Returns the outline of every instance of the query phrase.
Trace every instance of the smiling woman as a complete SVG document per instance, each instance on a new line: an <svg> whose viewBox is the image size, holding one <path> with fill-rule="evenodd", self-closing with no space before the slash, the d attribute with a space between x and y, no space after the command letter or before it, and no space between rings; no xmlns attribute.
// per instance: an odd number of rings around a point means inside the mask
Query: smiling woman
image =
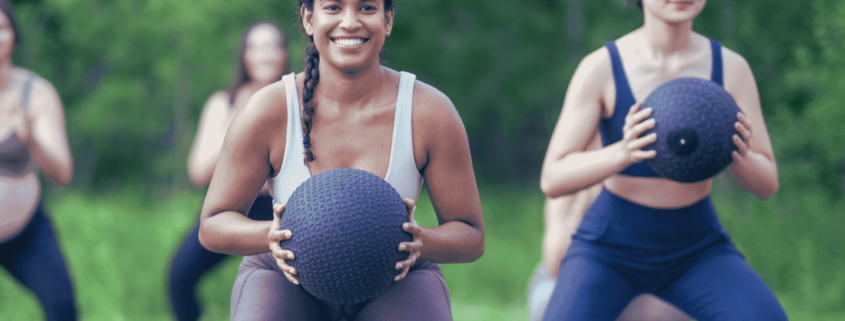
<svg viewBox="0 0 845 321"><path fill-rule="evenodd" d="M449 293L438 264L476 261L484 252L484 228L481 207L464 126L450 100L437 90L415 79L413 74L395 71L380 65L380 54L393 26L394 8L391 0L300 0L300 15L303 31L311 42L303 73L285 75L282 81L259 90L232 120L203 207L199 237L201 244L212 251L246 256L241 265L232 295L232 320L452 320ZM322 301L310 295L298 285L297 272L284 260L295 260L295 253L281 248L279 241L297 237L279 226L285 203L297 187L313 175L335 168L354 168L368 171L387 181L405 201L411 219L401 227L413 236L412 241L396 244L398 250L410 252L407 259L396 263L396 282L374 299L353 305L338 305ZM255 221L244 215L266 181L275 203L273 223ZM420 227L413 218L413 209L424 180L440 226L430 228Z"/></svg>

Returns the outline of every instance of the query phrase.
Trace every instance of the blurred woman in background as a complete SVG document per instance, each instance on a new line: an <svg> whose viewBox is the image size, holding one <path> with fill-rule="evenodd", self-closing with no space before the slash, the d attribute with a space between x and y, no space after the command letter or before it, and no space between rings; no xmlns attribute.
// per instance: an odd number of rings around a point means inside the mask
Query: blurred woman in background
<svg viewBox="0 0 845 321"><path fill-rule="evenodd" d="M188 172L191 180L197 187L206 187L211 180L223 144L223 140L233 116L249 99L254 93L263 87L280 80L281 76L291 71L287 55L287 39L278 27L272 23L262 22L248 28L241 40L233 80L227 90L217 92L207 101L202 114L196 138L189 157ZM173 258L169 275L169 287L172 307L179 321L198 320L200 313L200 307L195 296L196 285L201 277L224 259L228 255L211 252L201 246L198 239L199 221L185 238ZM248 214L251 219L273 221L272 198L265 186L252 204Z"/></svg>
<svg viewBox="0 0 845 321"><path fill-rule="evenodd" d="M67 185L72 179L73 165L65 129L65 117L62 103L52 84L29 71L11 64L11 55L21 39L13 8L7 0L0 0L0 95L0 263L20 282L34 292L44 308L46 320L76 320L76 309L71 279L50 221L44 211L41 200L41 190L37 171L42 172L52 183L62 186Z"/></svg>

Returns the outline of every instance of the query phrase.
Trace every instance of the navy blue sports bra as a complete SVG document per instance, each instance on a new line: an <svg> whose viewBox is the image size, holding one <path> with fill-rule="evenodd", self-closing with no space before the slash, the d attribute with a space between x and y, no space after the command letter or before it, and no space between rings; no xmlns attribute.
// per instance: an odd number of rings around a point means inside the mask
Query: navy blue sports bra
<svg viewBox="0 0 845 321"><path fill-rule="evenodd" d="M603 145L607 146L621 140L623 136L623 127L625 122L625 118L631 106L636 103L629 85L615 41L605 43L605 46L609 52L611 60L616 90L616 100L614 110L614 114L609 118L600 120L599 127L602 139ZM713 60L713 64L711 76L711 80L723 87L723 68L720 42L710 39ZM640 177L662 177L654 171L644 162L639 162L631 165L618 174L622 175Z"/></svg>

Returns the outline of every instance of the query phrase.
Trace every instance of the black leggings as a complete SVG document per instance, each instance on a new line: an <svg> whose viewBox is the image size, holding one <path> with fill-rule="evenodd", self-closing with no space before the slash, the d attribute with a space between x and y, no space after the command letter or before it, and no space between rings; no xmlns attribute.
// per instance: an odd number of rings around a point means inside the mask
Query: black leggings
<svg viewBox="0 0 845 321"><path fill-rule="evenodd" d="M203 275L221 262L229 255L212 252L206 249L198 241L199 221L195 225L185 238L175 254L170 267L169 276L169 291L173 310L178 320L182 321L189 320L198 320L200 313L200 306L195 295L196 286ZM272 197L268 195L259 195L249 210L248 217L254 220L272 221L273 217L272 206Z"/></svg>
<svg viewBox="0 0 845 321"><path fill-rule="evenodd" d="M40 204L39 204L29 223L19 235L8 241L0 244L0 263L20 282L35 293L44 308L46 320L76 320L76 308L72 284L66 263L57 242L53 229Z"/></svg>

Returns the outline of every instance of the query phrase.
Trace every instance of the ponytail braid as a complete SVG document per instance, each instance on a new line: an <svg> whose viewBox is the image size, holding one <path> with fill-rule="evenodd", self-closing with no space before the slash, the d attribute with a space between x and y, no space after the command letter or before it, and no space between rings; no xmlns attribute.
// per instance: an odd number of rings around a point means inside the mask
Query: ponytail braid
<svg viewBox="0 0 845 321"><path fill-rule="evenodd" d="M313 117L315 112L316 106L314 99L314 91L319 81L319 66L320 56L315 45L312 43L306 50L307 55L304 73L304 85L302 91L302 97L303 113L302 117L303 125L303 136L304 160L306 164L314 160L315 158L311 149L310 134L313 123Z"/></svg>

